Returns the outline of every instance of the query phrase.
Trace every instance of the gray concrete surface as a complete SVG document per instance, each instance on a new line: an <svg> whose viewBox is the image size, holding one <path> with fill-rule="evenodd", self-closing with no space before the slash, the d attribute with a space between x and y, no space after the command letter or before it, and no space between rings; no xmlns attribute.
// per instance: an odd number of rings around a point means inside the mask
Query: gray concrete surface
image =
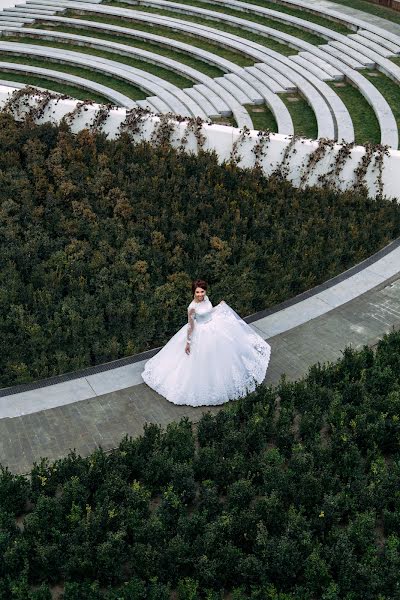
<svg viewBox="0 0 400 600"><path fill-rule="evenodd" d="M7 61L0 61L0 71L18 73L31 75L35 75L49 79L57 82L66 83L84 89L90 90L99 93L118 106L129 108L134 108L137 103L130 98L108 87L89 79L58 71L30 65L6 62ZM9 87L13 87L12 82Z"/></svg>
<svg viewBox="0 0 400 600"><path fill-rule="evenodd" d="M14 472L27 473L34 462L45 456L52 460L65 456L71 448L83 455L87 455L100 445L107 451L117 446L124 435L139 436L146 421L165 425L186 415L196 422L204 412L216 413L221 407L194 407L174 406L143 383L121 390L101 395L82 402L77 402L27 415L0 419L0 461ZM301 378L313 363L338 360L347 344L359 349L365 344L374 345L384 334L400 327L400 276L397 275L358 297L320 316L269 339L272 349L272 357L264 384L276 384L284 372L289 380Z"/></svg>

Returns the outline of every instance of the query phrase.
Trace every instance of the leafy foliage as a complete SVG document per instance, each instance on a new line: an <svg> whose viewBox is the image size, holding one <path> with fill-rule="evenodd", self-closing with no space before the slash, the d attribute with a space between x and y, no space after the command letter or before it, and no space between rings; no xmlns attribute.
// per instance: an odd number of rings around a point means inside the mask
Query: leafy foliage
<svg viewBox="0 0 400 600"><path fill-rule="evenodd" d="M338 363L313 366L303 380L291 383L283 378L277 387L259 386L253 394L225 407L215 416L206 413L195 427L185 418L165 428L149 424L140 439L124 438L117 449L106 454L101 448L85 459L72 453L52 464L46 458L34 465L29 481L3 470L0 479L0 600L50 600L50 586L64 585L63 600L316 600L397 600L400 562L400 331L383 338L375 351L365 346L361 351L346 349Z"/></svg>
<svg viewBox="0 0 400 600"><path fill-rule="evenodd" d="M219 166L216 155L200 150L198 157L178 151L166 145L133 144L127 132L114 142L99 134L85 130L74 136L66 123L59 126L16 124L9 115L0 114L0 290L0 345L8 351L0 353L0 387L24 383L130 355L162 345L185 323L191 280L200 275L210 282L210 294L214 304L224 297L242 316L269 307L330 278L373 253L400 234L400 206L394 201L368 199L362 191L340 194L329 188L297 190L279 177L265 178L258 169L242 170L231 162Z"/></svg>

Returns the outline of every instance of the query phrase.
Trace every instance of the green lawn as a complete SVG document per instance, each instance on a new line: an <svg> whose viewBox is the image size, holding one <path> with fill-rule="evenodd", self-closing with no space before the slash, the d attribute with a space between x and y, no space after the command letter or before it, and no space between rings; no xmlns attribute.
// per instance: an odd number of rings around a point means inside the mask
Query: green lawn
<svg viewBox="0 0 400 600"><path fill-rule="evenodd" d="M303 136L312 139L316 139L318 134L318 129L315 114L304 98L298 94L294 93L288 94L280 94L281 98L286 105L291 115L293 122L295 134Z"/></svg>
<svg viewBox="0 0 400 600"><path fill-rule="evenodd" d="M277 132L277 124L274 116L270 109L265 105L246 105L246 109L247 109L250 115L253 122L254 128L258 130L262 129L265 130L269 130L273 132Z"/></svg>
<svg viewBox="0 0 400 600"><path fill-rule="evenodd" d="M355 134L355 142L360 145L366 144L367 142L376 144L380 142L380 129L378 121L372 108L359 91L354 86L349 83L341 82L336 83L329 83L330 86L342 100L346 106L351 116L353 122Z"/></svg>
<svg viewBox="0 0 400 600"><path fill-rule="evenodd" d="M64 65L44 59L43 60L31 57L15 56L0 53L0 60L20 64L27 64L57 71L68 73L78 76L100 83L117 91L135 100L144 99L149 95L138 88L114 77L103 75L94 71L80 67L76 67L68 65ZM88 91L87 94L92 97L91 92Z"/></svg>
<svg viewBox="0 0 400 600"><path fill-rule="evenodd" d="M181 14L183 15L179 15L179 19L208 26L229 33L233 34L258 43L279 53L286 56L296 54L297 51L287 45L276 41L258 34L223 23L216 21L212 21L199 17ZM174 18L177 18L177 13L169 10L161 10L145 6L135 5L135 9L154 14L160 14ZM130 5L114 0L109 1L111 2L105 2L104 4L126 8Z"/></svg>
<svg viewBox="0 0 400 600"><path fill-rule="evenodd" d="M111 102L110 100L94 92L75 87L71 85L62 84L49 79L33 76L1 71L0 76L2 80L24 83L27 85L35 86L63 94L67 94L76 99L81 100L89 99L102 104Z"/></svg>
<svg viewBox="0 0 400 600"><path fill-rule="evenodd" d="M32 44L33 41L36 45L75 51L86 54L101 57L151 73L181 88L189 87L193 85L193 81L168 69L154 65L148 62L132 58L115 53L104 51L98 49L66 43L43 40L36 38L33 40L28 37L26 38L17 36L8 39ZM131 84L127 83L128 87Z"/></svg>

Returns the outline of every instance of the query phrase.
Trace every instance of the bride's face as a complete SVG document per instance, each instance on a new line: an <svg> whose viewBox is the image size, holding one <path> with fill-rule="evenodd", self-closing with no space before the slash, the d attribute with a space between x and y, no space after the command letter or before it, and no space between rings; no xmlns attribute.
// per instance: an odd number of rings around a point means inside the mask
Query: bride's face
<svg viewBox="0 0 400 600"><path fill-rule="evenodd" d="M195 300L198 302L203 301L204 298L206 294L206 291L203 289L199 287L198 286L195 290Z"/></svg>

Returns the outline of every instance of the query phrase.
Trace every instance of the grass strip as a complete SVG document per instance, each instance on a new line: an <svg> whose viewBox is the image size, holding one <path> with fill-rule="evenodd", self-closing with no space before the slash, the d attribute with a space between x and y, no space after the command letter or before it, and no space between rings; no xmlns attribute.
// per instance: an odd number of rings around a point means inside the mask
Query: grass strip
<svg viewBox="0 0 400 600"><path fill-rule="evenodd" d="M327 82L344 103L349 111L353 123L355 135L355 142L360 145L364 145L367 143L379 144L381 135L379 123L371 106L359 91L354 86L349 83L343 82Z"/></svg>
<svg viewBox="0 0 400 600"><path fill-rule="evenodd" d="M61 83L45 78L1 71L0 79L8 81L23 83L28 85L42 88L62 94L66 94L75 99L81 100L85 100L89 99L101 104L109 104L111 100L97 93L70 85Z"/></svg>
<svg viewBox="0 0 400 600"><path fill-rule="evenodd" d="M171 83L182 89L193 85L193 81L166 68L159 67L148 62L132 58L115 53L104 51L94 48L66 43L44 40L34 38L35 45L43 46L68 50L104 58L148 72L161 78L162 79ZM32 38L12 37L9 40L32 44Z"/></svg>
<svg viewBox="0 0 400 600"><path fill-rule="evenodd" d="M286 56L295 55L298 51L285 44L246 30L216 21L211 21L203 18L180 14L179 19L181 20L208 26L240 37L257 43ZM177 13L169 10L163 10L136 5L134 9L144 12L177 18ZM132 6L115 0L102 4L107 4L111 6L126 8Z"/></svg>
<svg viewBox="0 0 400 600"><path fill-rule="evenodd" d="M236 127L238 126L236 121L233 115L227 116L222 116L222 115L219 117L215 117L211 118L211 120L213 124L217 124L229 126Z"/></svg>
<svg viewBox="0 0 400 600"><path fill-rule="evenodd" d="M76 67L69 65L61 64L53 62L48 59L37 59L32 57L20 56L14 56L7 53L0 53L0 60L12 63L36 66L56 71L72 74L99 83L117 91L135 100L140 99L144 99L150 94L143 92L140 88L113 77L101 74L95 71L81 67Z"/></svg>
<svg viewBox="0 0 400 600"><path fill-rule="evenodd" d="M245 107L248 111L253 122L254 128L258 130L268 130L273 132L277 132L278 128L275 118L271 110L265 105L246 105Z"/></svg>
<svg viewBox="0 0 400 600"><path fill-rule="evenodd" d="M280 97L287 107L292 118L295 135L300 135L312 139L316 139L318 134L318 127L316 118L313 110L302 96L296 93L292 93L290 94L280 94Z"/></svg>
<svg viewBox="0 0 400 600"><path fill-rule="evenodd" d="M312 44L318 45L325 42L324 38L316 34L306 31L295 25L286 24L272 18L262 16L258 14L240 11L223 5L216 5L212 2L202 2L198 0L179 0L180 4L201 8L224 14L229 15L262 25L276 29L283 32L300 38Z"/></svg>
<svg viewBox="0 0 400 600"><path fill-rule="evenodd" d="M57 26L50 29L58 32L76 34L100 40L104 40L126 45L133 48L138 48L170 58L197 70L213 78L223 75L225 71L200 59L195 58L184 52L180 52L172 50L165 46L158 44L135 39L128 36L109 34L87 29L78 29L71 27ZM250 64L250 59L246 61Z"/></svg>

